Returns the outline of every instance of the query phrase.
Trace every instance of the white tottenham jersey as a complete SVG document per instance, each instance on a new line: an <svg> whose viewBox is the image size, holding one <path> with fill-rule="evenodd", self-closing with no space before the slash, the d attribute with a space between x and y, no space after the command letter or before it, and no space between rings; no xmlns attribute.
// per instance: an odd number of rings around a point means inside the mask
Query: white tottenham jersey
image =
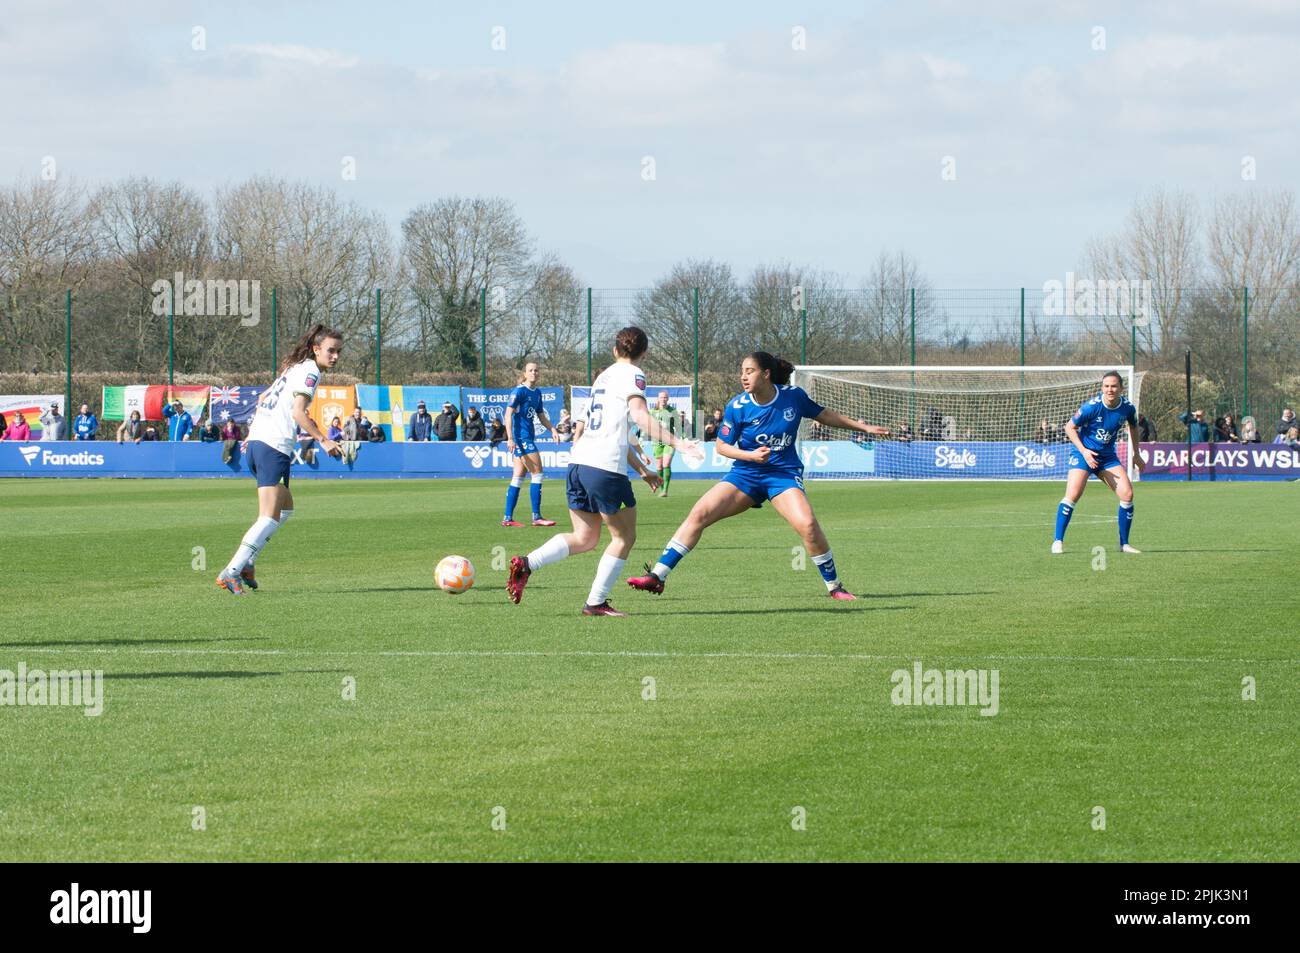
<svg viewBox="0 0 1300 953"><path fill-rule="evenodd" d="M580 438L574 445L570 458L570 463L590 466L620 474L626 474L629 442L629 420L628 399L635 396L645 398L646 380L641 369L633 364L616 361L596 378L592 386L584 428Z"/></svg>
<svg viewBox="0 0 1300 953"><path fill-rule="evenodd" d="M262 442L282 453L291 456L295 448L297 427L293 417L294 395L301 394L307 396L309 405L322 374L314 360L308 359L287 369L261 397L246 439Z"/></svg>

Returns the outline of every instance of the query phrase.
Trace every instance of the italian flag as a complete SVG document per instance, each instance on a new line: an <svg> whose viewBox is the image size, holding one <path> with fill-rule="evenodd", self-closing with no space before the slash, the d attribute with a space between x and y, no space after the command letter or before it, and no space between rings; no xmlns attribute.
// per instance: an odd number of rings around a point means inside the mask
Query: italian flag
<svg viewBox="0 0 1300 953"><path fill-rule="evenodd" d="M132 385L130 386L103 387L101 418L108 420L127 420L132 411L139 411L142 419L152 421L164 420L162 410L165 405L177 399L182 401L186 409L197 422L208 401L210 389L209 385Z"/></svg>

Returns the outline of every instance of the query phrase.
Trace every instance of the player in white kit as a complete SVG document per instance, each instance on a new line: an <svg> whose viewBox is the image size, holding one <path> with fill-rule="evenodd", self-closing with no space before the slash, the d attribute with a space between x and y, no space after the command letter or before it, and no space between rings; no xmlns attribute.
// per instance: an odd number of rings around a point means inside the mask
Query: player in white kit
<svg viewBox="0 0 1300 953"><path fill-rule="evenodd" d="M247 451L250 468L257 481L259 516L245 535L232 560L217 578L217 585L235 595L244 595L245 587L255 589L254 562L259 553L273 535L293 514L293 500L288 485L298 427L316 439L325 452L336 457L341 455L339 444L325 437L307 411L323 371L334 368L341 352L342 338L341 333L317 323L296 345L283 365L278 380L263 393L248 432Z"/></svg>
<svg viewBox="0 0 1300 953"><path fill-rule="evenodd" d="M572 532L558 534L525 556L512 557L506 589L513 602L519 603L530 574L546 565L595 548L600 538L602 524L609 527L612 540L601 557L593 584L581 614L591 616L626 616L609 605L608 596L636 539L636 502L626 468L630 465L654 491L660 485L660 477L642 463L629 447L629 416L651 440L671 446L699 460L703 456L696 442L679 439L650 417L645 398L645 377L638 364L648 349L647 335L639 328L627 327L617 333L613 350L615 361L593 381L585 426L573 445L566 480Z"/></svg>

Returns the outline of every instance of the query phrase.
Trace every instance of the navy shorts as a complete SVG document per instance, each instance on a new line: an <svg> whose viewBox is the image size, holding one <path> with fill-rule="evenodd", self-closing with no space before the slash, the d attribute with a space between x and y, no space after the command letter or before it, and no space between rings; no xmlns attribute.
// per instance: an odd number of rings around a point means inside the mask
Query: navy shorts
<svg viewBox="0 0 1300 953"><path fill-rule="evenodd" d="M515 447L513 454L513 458L520 458L525 455L538 453L538 449L535 442L532 438L523 438L515 440Z"/></svg>
<svg viewBox="0 0 1300 953"><path fill-rule="evenodd" d="M282 484L287 488L289 484L292 457L281 452L258 440L251 440L246 444L250 470L255 477L259 488Z"/></svg>
<svg viewBox="0 0 1300 953"><path fill-rule="evenodd" d="M615 473L587 465L570 464L567 471L566 482L568 509L584 512L608 514L617 513L622 507L633 508L636 503L629 478L625 474Z"/></svg>

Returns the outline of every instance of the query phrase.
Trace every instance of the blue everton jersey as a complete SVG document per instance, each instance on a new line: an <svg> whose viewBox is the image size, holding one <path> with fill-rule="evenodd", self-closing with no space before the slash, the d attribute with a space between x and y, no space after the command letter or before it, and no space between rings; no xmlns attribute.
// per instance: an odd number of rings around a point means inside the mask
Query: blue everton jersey
<svg viewBox="0 0 1300 953"><path fill-rule="evenodd" d="M813 401L801 388L790 385L777 385L775 395L768 404L757 404L749 394L742 394L729 400L717 438L744 451L752 451L766 445L772 451L766 464L738 460L733 462L732 469L764 471L773 468L802 472L803 466L796 447L797 433L802 419L817 417L825 409Z"/></svg>
<svg viewBox="0 0 1300 953"><path fill-rule="evenodd" d="M1083 405L1071 420L1078 430L1081 441L1087 449L1095 451L1107 450L1113 447L1121 426L1126 423L1136 426L1136 410L1126 396L1121 396L1119 404L1113 408L1106 407L1100 393Z"/></svg>
<svg viewBox="0 0 1300 953"><path fill-rule="evenodd" d="M543 399L541 389L520 385L513 391L509 405L514 411L511 422L511 429L515 442L535 440L535 424L538 414L543 410Z"/></svg>

